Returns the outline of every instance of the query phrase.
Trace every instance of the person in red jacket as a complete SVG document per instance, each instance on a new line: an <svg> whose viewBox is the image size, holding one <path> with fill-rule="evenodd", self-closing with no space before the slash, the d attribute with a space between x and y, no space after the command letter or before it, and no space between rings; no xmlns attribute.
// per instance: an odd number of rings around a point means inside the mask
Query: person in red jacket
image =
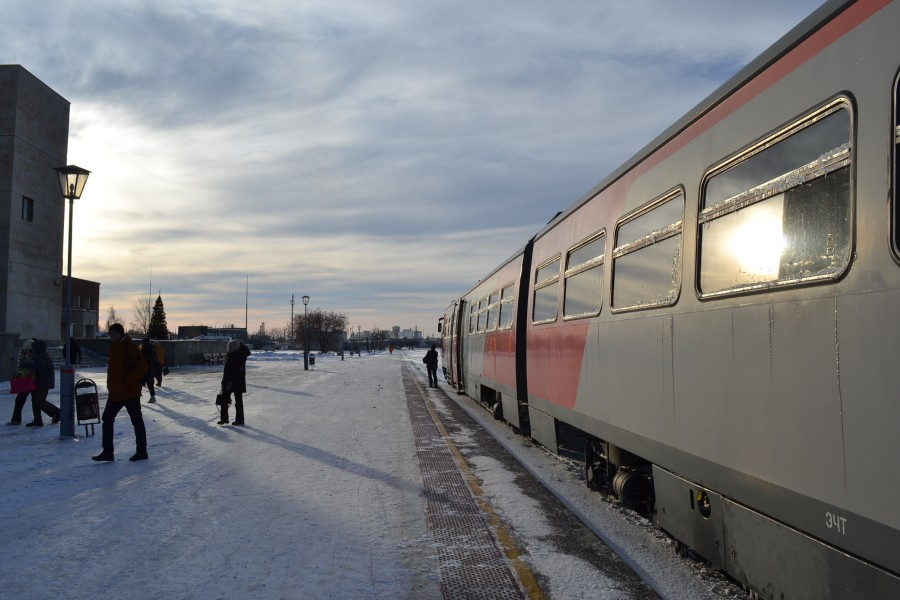
<svg viewBox="0 0 900 600"><path fill-rule="evenodd" d="M146 460L148 456L145 424L142 417L140 400L142 386L149 369L147 362L137 344L125 334L123 325L116 323L109 326L108 334L110 339L107 380L108 397L102 416L102 453L91 458L96 461L115 461L113 444L114 424L116 416L123 407L127 410L135 431L136 453L129 459L133 461Z"/></svg>

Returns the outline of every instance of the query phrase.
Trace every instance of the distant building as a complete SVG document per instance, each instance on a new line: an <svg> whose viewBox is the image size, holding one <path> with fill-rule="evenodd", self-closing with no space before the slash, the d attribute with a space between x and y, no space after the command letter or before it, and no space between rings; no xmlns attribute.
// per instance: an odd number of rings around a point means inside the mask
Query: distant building
<svg viewBox="0 0 900 600"><path fill-rule="evenodd" d="M419 340L423 339L423 332L417 329L410 329L400 330L399 327L395 326L397 333L394 338L396 339Z"/></svg>
<svg viewBox="0 0 900 600"><path fill-rule="evenodd" d="M66 165L70 103L19 65L0 65L0 208L0 257L7 267L0 269L0 332L55 341L61 340L60 316L63 280L61 275L63 271L65 204L54 168Z"/></svg>
<svg viewBox="0 0 900 600"><path fill-rule="evenodd" d="M72 277L72 295L71 312L73 328L72 333L73 338L93 338L99 330L99 294L100 284L95 282ZM66 283L67 277L62 275L61 296L60 338L64 339L66 335L66 294L67 288Z"/></svg>

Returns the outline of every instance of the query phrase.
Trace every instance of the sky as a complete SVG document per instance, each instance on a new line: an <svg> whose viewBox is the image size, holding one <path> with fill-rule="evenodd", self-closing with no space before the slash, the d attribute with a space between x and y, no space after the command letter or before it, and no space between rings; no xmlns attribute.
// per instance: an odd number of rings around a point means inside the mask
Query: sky
<svg viewBox="0 0 900 600"><path fill-rule="evenodd" d="M112 306L124 321L132 321L136 302L161 294L170 331L181 325L247 325L250 332L288 328L294 294L294 315L303 312L302 295L310 296L309 308L345 314L353 331L399 327L434 334L441 310L512 254L559 211L564 210L822 4L819 0L688 0L463 2L459 0L191 0L148 2L126 0L5 0L0 29L0 64L20 64L71 103L68 162L93 171L73 214L73 277L101 282L100 324Z"/></svg>

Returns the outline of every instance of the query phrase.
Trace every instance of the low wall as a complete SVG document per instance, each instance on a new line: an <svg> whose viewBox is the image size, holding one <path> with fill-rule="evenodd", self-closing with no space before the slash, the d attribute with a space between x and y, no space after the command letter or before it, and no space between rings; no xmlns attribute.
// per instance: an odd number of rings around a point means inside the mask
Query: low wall
<svg viewBox="0 0 900 600"><path fill-rule="evenodd" d="M222 341L194 340L163 340L158 342L165 349L167 364L171 366L203 364L203 353L223 353L227 351L227 343ZM103 356L108 356L108 351L110 340L105 338L95 339L76 339L77 343L83 348ZM15 368L15 352L13 353L13 371ZM0 358L4 349L0 345ZM140 344L140 339L134 341Z"/></svg>
<svg viewBox="0 0 900 600"><path fill-rule="evenodd" d="M0 381L8 381L14 376L18 365L18 359L20 347L19 338L19 334L0 333Z"/></svg>

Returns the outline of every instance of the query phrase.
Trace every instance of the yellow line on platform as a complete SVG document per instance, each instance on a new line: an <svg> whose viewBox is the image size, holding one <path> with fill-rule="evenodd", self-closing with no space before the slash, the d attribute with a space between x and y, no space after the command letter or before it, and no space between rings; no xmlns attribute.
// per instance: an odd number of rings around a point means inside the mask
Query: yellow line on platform
<svg viewBox="0 0 900 600"><path fill-rule="evenodd" d="M484 497L484 493L468 463L453 441L436 411L431 401L425 393L418 379L413 378L427 409L445 441L458 467L479 505L486 515L489 524L493 530L502 550L510 562L529 600L545 600L545 596L534 573L524 561L511 533L493 507L488 499Z"/></svg>

